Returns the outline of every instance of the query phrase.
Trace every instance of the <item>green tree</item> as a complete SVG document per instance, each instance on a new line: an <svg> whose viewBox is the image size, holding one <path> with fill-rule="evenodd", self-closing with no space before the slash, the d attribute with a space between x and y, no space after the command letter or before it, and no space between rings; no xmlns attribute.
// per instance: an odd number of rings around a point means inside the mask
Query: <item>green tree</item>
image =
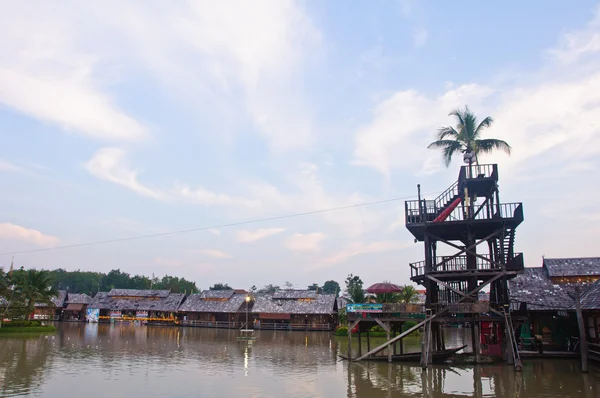
<svg viewBox="0 0 600 398"><path fill-rule="evenodd" d="M262 293L273 293L281 289L280 288L280 287L276 285L275 285L270 284L266 285L261 289L257 292Z"/></svg>
<svg viewBox="0 0 600 398"><path fill-rule="evenodd" d="M363 289L363 282L359 276L354 276L353 274L349 274L345 282L346 285L345 296L348 301L355 304L365 302L366 298L365 292Z"/></svg>
<svg viewBox="0 0 600 398"><path fill-rule="evenodd" d="M214 285L209 288L209 290L232 290L232 288L226 283L215 283Z"/></svg>
<svg viewBox="0 0 600 398"><path fill-rule="evenodd" d="M502 140L496 139L481 139L481 134L483 130L490 127L493 123L493 118L488 116L479 123L475 115L467 107L463 110L457 109L448 114L457 118L457 124L456 128L450 126L439 128L437 136L437 140L431 143L427 148L434 149L442 149L443 156L446 166L450 165L453 156L457 153L471 152L475 154L475 163L478 164L478 157L479 153L490 153L497 150L501 150L510 155L511 151L509 144Z"/></svg>
<svg viewBox="0 0 600 398"><path fill-rule="evenodd" d="M35 303L48 304L52 304L51 299L57 296L58 292L52 287L52 281L49 275L48 271L42 270L29 269L25 273L24 277L17 282L16 289L27 311L28 320L35 307Z"/></svg>
<svg viewBox="0 0 600 398"><path fill-rule="evenodd" d="M403 303L414 303L419 300L418 299L419 295L415 288L414 287L409 285L405 285L400 293L397 294L398 298L398 302Z"/></svg>
<svg viewBox="0 0 600 398"><path fill-rule="evenodd" d="M376 303L396 303L401 302L400 299L401 301L400 293L380 293L375 295L374 294L373 298Z"/></svg>
<svg viewBox="0 0 600 398"><path fill-rule="evenodd" d="M322 292L326 294L334 294L338 296L340 292L340 286L338 282L331 280L329 280L324 283L322 287Z"/></svg>
<svg viewBox="0 0 600 398"><path fill-rule="evenodd" d="M319 287L320 286L316 283L314 283L306 288L311 291L316 291Z"/></svg>

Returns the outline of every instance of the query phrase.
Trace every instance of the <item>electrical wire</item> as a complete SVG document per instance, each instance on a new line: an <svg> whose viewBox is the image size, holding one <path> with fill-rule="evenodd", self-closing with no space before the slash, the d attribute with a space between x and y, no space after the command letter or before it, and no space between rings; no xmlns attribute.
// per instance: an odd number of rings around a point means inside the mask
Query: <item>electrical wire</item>
<svg viewBox="0 0 600 398"><path fill-rule="evenodd" d="M5 256L57 250L99 245L137 240L181 234L204 231L215 229L225 228L245 225L263 222L279 220L336 211L369 206L388 203L418 197L415 195L401 197L338 207L297 213L245 221L232 223L174 231L123 238L111 239L102 241L98 241L76 244L26 250L12 252L0 253L0 256ZM421 195L426 196L439 194L441 192L434 192Z"/></svg>

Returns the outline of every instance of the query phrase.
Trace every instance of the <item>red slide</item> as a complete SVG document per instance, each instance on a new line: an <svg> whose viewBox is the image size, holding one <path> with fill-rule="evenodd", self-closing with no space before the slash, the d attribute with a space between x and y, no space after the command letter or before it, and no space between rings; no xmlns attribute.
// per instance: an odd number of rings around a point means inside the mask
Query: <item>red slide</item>
<svg viewBox="0 0 600 398"><path fill-rule="evenodd" d="M445 220L452 212L461 202L462 201L462 197L457 197L450 205L450 206L434 219L433 222L441 222Z"/></svg>

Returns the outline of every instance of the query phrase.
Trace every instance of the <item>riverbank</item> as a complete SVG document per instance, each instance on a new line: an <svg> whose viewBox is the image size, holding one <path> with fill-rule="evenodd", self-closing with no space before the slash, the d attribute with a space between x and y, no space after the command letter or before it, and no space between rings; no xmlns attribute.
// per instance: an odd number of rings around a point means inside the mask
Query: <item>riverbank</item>
<svg viewBox="0 0 600 398"><path fill-rule="evenodd" d="M4 327L0 328L0 334L8 334L31 333L47 333L56 332L56 327L49 325L45 326L33 326L11 327Z"/></svg>

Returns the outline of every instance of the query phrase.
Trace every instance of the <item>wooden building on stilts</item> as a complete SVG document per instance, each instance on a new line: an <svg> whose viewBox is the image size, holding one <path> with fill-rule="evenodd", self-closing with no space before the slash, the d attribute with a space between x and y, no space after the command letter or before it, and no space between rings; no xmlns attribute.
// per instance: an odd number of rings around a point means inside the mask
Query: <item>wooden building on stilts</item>
<svg viewBox="0 0 600 398"><path fill-rule="evenodd" d="M383 344L354 359L355 360L370 359L416 329L423 329L420 360L423 369L440 354L448 351L444 344L442 324L450 322L471 325L473 353L479 362L481 354L504 356L507 361L520 367L510 311L510 302L508 294L508 281L524 271L523 253L515 253L515 231L524 219L522 203L500 203L498 182L498 168L496 164L461 166L457 181L434 200L422 199L418 185L418 200L405 201L405 225L417 242L424 242L424 260L410 264L411 280L425 287L426 295L423 319L413 327L388 340ZM389 307L388 319L406 317L406 310ZM489 290L489 302L479 301L479 293L484 289ZM350 324L349 329L357 325Z"/></svg>

